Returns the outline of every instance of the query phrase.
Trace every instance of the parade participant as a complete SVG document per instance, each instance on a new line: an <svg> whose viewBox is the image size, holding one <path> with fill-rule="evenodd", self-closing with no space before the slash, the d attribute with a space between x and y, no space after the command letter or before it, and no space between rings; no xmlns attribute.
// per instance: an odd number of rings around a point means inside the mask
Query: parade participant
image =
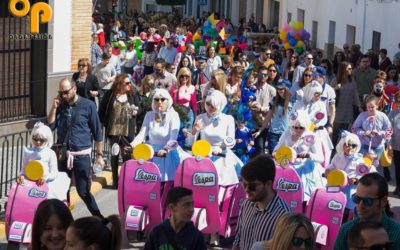
<svg viewBox="0 0 400 250"><path fill-rule="evenodd" d="M368 96L365 102L367 111L360 113L353 125L352 131L359 136L361 143L361 153L365 154L372 150L376 152L379 161L385 148L385 143L391 139L392 131L392 127L390 121L386 115L378 110L378 99L374 96ZM386 178L390 180L390 174L387 168L383 168L386 169L384 173Z"/></svg>
<svg viewBox="0 0 400 250"><path fill-rule="evenodd" d="M388 182L378 173L368 173L360 179L357 185L356 192L352 197L352 199L356 206L358 217L342 225L335 242L334 250L344 250L349 249L346 238L348 237L350 231L361 221L366 221L381 222L389 237L389 240L394 243L394 249L400 249L400 225L387 215L390 210L388 202Z"/></svg>
<svg viewBox="0 0 400 250"><path fill-rule="evenodd" d="M209 78L210 79L213 72L218 69L222 66L222 62L220 57L217 55L214 47L209 47L206 52L208 58L206 62L206 73L205 71L207 78Z"/></svg>
<svg viewBox="0 0 400 250"><path fill-rule="evenodd" d="M66 237L66 245L64 250L83 249L106 250L117 250L121 249L121 244L122 240L121 233L121 223L119 217L116 215L111 215L106 218L100 219L96 217L86 217L80 218L71 223L67 230Z"/></svg>
<svg viewBox="0 0 400 250"><path fill-rule="evenodd" d="M258 137L263 131L268 128L268 132L267 137L269 154L271 155L284 131L288 129L289 116L292 111L292 107L289 89L290 83L281 79L277 84L276 88L277 90L277 94L271 102L271 106L264 121L263 125L255 134L254 132L254 137Z"/></svg>
<svg viewBox="0 0 400 250"><path fill-rule="evenodd" d="M235 239L232 250L246 249L250 249L255 242L268 240L273 237L279 218L286 213L291 211L289 206L281 199L273 188L273 184L275 177L275 163L269 156L263 155L259 155L248 162L241 170L242 183L248 198L242 202L237 223Z"/></svg>
<svg viewBox="0 0 400 250"><path fill-rule="evenodd" d="M187 134L190 144L193 144L198 137L209 142L212 148L212 155L211 160L213 161L218 173L218 179L219 185L226 186L239 183L240 170L243 164L240 160L230 149L235 145L235 123L232 116L221 113L227 102L225 95L221 91L210 89L205 99L205 105L206 113L198 115L194 124L192 132ZM225 156L220 156L222 152Z"/></svg>
<svg viewBox="0 0 400 250"><path fill-rule="evenodd" d="M154 72L152 75L154 78L155 82L155 86L158 88L163 88L167 90L175 83L177 82L177 79L175 75L165 70L166 63L165 60L161 58L157 58L154 62Z"/></svg>
<svg viewBox="0 0 400 250"><path fill-rule="evenodd" d="M148 238L144 247L145 250L164 249L182 249L205 250L206 248L202 233L196 228L191 220L194 212L194 207L193 194L192 190L182 187L174 187L168 192L166 205L171 213L170 218L168 218L161 224L153 228Z"/></svg>
<svg viewBox="0 0 400 250"><path fill-rule="evenodd" d="M66 174L58 171L57 157L55 153L51 148L53 144L53 135L49 127L45 125L41 122L37 122L34 126L31 135L32 148L25 148L23 156L22 167L20 174L16 181L20 184L24 184L25 180L25 168L28 163L33 160L40 161L44 169L43 176L38 180L38 184L42 186L45 182L48 186L48 193L47 197L50 199L55 198L63 201L67 201L67 193L64 187L69 187L70 180Z"/></svg>
<svg viewBox="0 0 400 250"><path fill-rule="evenodd" d="M393 129L393 134L390 142L388 142L388 146L389 152L393 157L395 170L396 182L396 187L393 193L398 196L400 196L400 91L395 94L394 99L394 100L396 104L396 109L392 110L389 114L388 117L391 122Z"/></svg>
<svg viewBox="0 0 400 250"><path fill-rule="evenodd" d="M350 250L365 249L394 249L394 243L389 241L389 237L388 234L383 226L380 222L370 221L362 221L358 223L351 229L347 238L348 240L348 245Z"/></svg>
<svg viewBox="0 0 400 250"><path fill-rule="evenodd" d="M376 97L378 100L378 105L377 109L382 112L385 113L386 113L386 111L390 109L389 104L390 106L389 100L390 102L389 97L385 92L385 80L380 78L378 78L374 80L373 90L371 94L371 95Z"/></svg>
<svg viewBox="0 0 400 250"><path fill-rule="evenodd" d="M313 191L318 188L323 188L326 184L326 180L322 177L324 170L321 165L323 163L324 159L320 138L310 131L311 122L306 112L302 110L298 110L290 115L289 128L281 136L273 154L282 146L288 146L294 149L297 154L293 167L296 170L300 177L303 185L303 195L304 201L308 201Z"/></svg>
<svg viewBox="0 0 400 250"><path fill-rule="evenodd" d="M333 130L332 138L333 144L337 144L338 140L339 130L348 130L352 123L354 118L354 109L361 111L361 107L355 82L352 77L352 70L353 68L350 62L344 61L340 63L336 79L334 79L331 83L332 88L334 88L337 97L336 108L336 114L334 123Z"/></svg>
<svg viewBox="0 0 400 250"><path fill-rule="evenodd" d="M322 164L324 167L328 166L329 162L331 158L331 153L334 147L327 131L325 125L328 120L327 110L325 104L321 99L322 92L323 90L322 86L318 83L313 82L309 86L309 91L312 96L311 100L304 108L308 114L311 121L314 127L313 131L314 131L315 135L319 138L322 143L322 147L324 155L324 163Z"/></svg>
<svg viewBox="0 0 400 250"><path fill-rule="evenodd" d="M202 94L202 107L205 107L205 100L207 96L210 89L214 89L219 91L223 93L227 92L226 91L227 80L225 75L223 71L219 69L215 70L214 70L211 75L210 80L204 87L203 85Z"/></svg>
<svg viewBox="0 0 400 250"><path fill-rule="evenodd" d="M235 136L236 143L232 150L240 159L245 165L247 163L249 159L255 151L254 147L254 138L252 134L253 131L248 127L246 125L247 121L248 123L248 118L252 118L251 117L244 117L243 114L235 114L234 117L236 121L236 125Z"/></svg>
<svg viewBox="0 0 400 250"><path fill-rule="evenodd" d="M152 111L146 113L140 132L131 143L132 148L141 143L146 143L151 145L156 153L153 161L158 167L160 171L162 181L165 182L174 180L176 170L179 164L187 155L181 148L171 149L167 146L172 143L176 143L178 136L180 124L180 119L178 113L172 108L173 101L167 90L163 89L157 89L153 92L152 103Z"/></svg>
<svg viewBox="0 0 400 250"><path fill-rule="evenodd" d="M292 84L294 84L297 82L299 82L301 77L306 69L310 68L314 69L316 67L313 63L313 56L311 53L307 53L305 56L305 62L297 66L293 74L293 77Z"/></svg>
<svg viewBox="0 0 400 250"><path fill-rule="evenodd" d="M105 94L100 104L98 113L99 115L100 121L105 128L105 133L109 139L110 147L112 147L116 144L119 145L120 153L111 156L111 164L113 180L113 188L118 189L118 171L119 155L121 154L123 162L131 158L131 152L127 152L123 150L134 138L136 126L136 116L141 113L138 93L132 89L131 83L127 74L121 74L116 77L111 90Z"/></svg>
<svg viewBox="0 0 400 250"><path fill-rule="evenodd" d="M315 248L315 237L313 225L310 221L305 215L297 213L286 213L279 218L276 228L271 240L262 242L256 242L250 250L267 250L280 249L295 250L299 249L314 250Z"/></svg>
<svg viewBox="0 0 400 250"><path fill-rule="evenodd" d="M186 130L191 131L195 117L195 114L197 114L197 106L196 91L195 87L191 83L191 73L189 68L184 67L179 70L178 75L178 83L173 84L169 90L171 96L174 103L183 107L186 115L187 113L188 119L181 124L180 132ZM184 139L183 137L183 141L178 140L181 146L185 145Z"/></svg>
<svg viewBox="0 0 400 250"><path fill-rule="evenodd" d="M100 95L99 94L100 88L98 80L96 76L92 74L91 75L92 70L92 66L89 62L89 59L85 58L82 58L78 60L78 69L79 71L73 74L72 79L76 82L77 90L77 94L81 96L89 99L95 102L95 97Z"/></svg>
<svg viewBox="0 0 400 250"><path fill-rule="evenodd" d="M41 202L37 208L35 214L32 226L32 237L31 250L40 250L44 249L51 250L61 250L65 248L66 242L66 232L69 225L73 222L73 218L71 213L67 206L61 201L56 199L48 199Z"/></svg>
<svg viewBox="0 0 400 250"><path fill-rule="evenodd" d="M60 81L58 95L53 101L47 121L52 130L57 129L57 142L68 150L67 154L59 167L60 170L66 172L70 178L74 173L77 192L88 208L92 215L102 217L96 202L90 191L89 185L91 176L91 158L93 139L95 140L97 152L97 157L95 163L104 166L103 153L103 139L101 127L95 104L90 100L80 97L76 93L76 88L75 83L68 78L65 78Z"/></svg>

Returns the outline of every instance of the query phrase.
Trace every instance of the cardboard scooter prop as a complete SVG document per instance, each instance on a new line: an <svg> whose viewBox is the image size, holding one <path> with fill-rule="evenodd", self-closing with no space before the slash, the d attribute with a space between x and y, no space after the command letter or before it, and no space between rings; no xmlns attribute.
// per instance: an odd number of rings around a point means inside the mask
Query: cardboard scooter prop
<svg viewBox="0 0 400 250"><path fill-rule="evenodd" d="M215 167L212 161L208 157L211 153L211 146L206 140L198 140L193 144L192 149L193 157L189 157L182 161L176 172L174 184L176 186L182 186L191 189L193 193L195 211L192 220L198 229L207 234L217 233L219 230L220 224L218 200L218 194L219 190L218 181L218 175Z"/></svg>
<svg viewBox="0 0 400 250"><path fill-rule="evenodd" d="M303 213L303 190L301 180L297 172L292 167L292 165L295 160L297 155L295 150L287 146L282 146L276 151L275 155L275 159L278 164L276 167L276 173L275 180L273 186L276 191L281 198L290 206L293 212Z"/></svg>
<svg viewBox="0 0 400 250"><path fill-rule="evenodd" d="M321 245L321 250L329 250L333 249L336 238L342 223L343 216L347 200L345 195L341 190L348 185L348 181L346 173L343 170L335 169L328 173L327 180L328 184L326 189L320 188L315 190L312 194L306 208L306 216L314 223L314 229L323 227L324 229L316 232L316 242Z"/></svg>
<svg viewBox="0 0 400 250"><path fill-rule="evenodd" d="M10 242L29 244L31 241L32 225L36 209L40 203L48 198L48 185L45 183L38 185L37 181L44 175L44 168L41 162L36 160L33 160L28 163L25 168L25 176L26 178L23 184L13 183L10 190L6 210L5 224L6 228L7 240Z"/></svg>
<svg viewBox="0 0 400 250"><path fill-rule="evenodd" d="M121 166L118 189L118 207L121 218L125 218L124 224L125 230L138 231L149 231L156 225L162 222L162 214L160 194L161 177L158 167L150 161L154 154L152 147L146 144L138 144L133 150L133 156L134 160L128 160Z"/></svg>

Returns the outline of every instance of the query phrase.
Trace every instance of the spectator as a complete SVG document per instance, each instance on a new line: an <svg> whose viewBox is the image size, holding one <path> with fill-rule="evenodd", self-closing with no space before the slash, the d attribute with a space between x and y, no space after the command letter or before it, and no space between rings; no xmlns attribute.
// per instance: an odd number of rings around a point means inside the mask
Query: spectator
<svg viewBox="0 0 400 250"><path fill-rule="evenodd" d="M344 56L345 57L341 60L349 61L347 62L352 62L352 53L351 53L349 45L346 43L344 44L343 45L343 52L342 52Z"/></svg>
<svg viewBox="0 0 400 250"><path fill-rule="evenodd" d="M262 50L261 48L261 53L259 57L260 58L255 59L252 65L253 65L254 68L253 71L258 72L260 68L260 67L264 66L267 67L270 65L275 63L274 60L271 59L271 50L263 48Z"/></svg>
<svg viewBox="0 0 400 250"><path fill-rule="evenodd" d="M394 163L395 169L396 183L396 187L393 193L394 195L399 196L400 196L400 114L399 116L400 110L400 91L396 93L394 97L394 101L396 105L396 109L392 110L389 114L388 117L391 122L393 129L393 134L391 140L388 144L389 153L393 156Z"/></svg>
<svg viewBox="0 0 400 250"><path fill-rule="evenodd" d="M297 53L291 53L290 50L292 49L288 49L286 53L288 56L289 61L285 64L287 66L281 68L283 68L284 69L283 74L283 78L290 81L292 83L293 81L294 72L297 67L299 64L299 57ZM292 84L290 85L292 86ZM283 64L282 65L283 67Z"/></svg>
<svg viewBox="0 0 400 250"><path fill-rule="evenodd" d="M397 61L400 60L400 51L396 53L393 58L393 63L396 59ZM400 50L400 44L399 42L398 47Z"/></svg>
<svg viewBox="0 0 400 250"><path fill-rule="evenodd" d="M144 51L142 55L142 60L144 68L144 75L148 75L153 73L154 72L154 68L153 70L154 63L157 57L157 52L155 51L155 47L154 43L148 41L144 47Z"/></svg>
<svg viewBox="0 0 400 250"><path fill-rule="evenodd" d="M211 75L214 70L218 69L222 66L222 62L220 56L216 55L216 51L214 47L209 47L206 53L208 57L206 67L206 72L207 78L211 78Z"/></svg>
<svg viewBox="0 0 400 250"><path fill-rule="evenodd" d="M105 133L109 139L110 149L115 144L119 145L121 155L124 162L131 158L131 152L124 150L134 138L136 127L136 117L141 111L139 108L139 94L134 90L128 75L123 73L117 76L112 86L112 89L105 94L99 108L99 118L102 124L105 128ZM118 173L119 153L116 155L111 155L111 163L113 182L113 188L118 190Z"/></svg>
<svg viewBox="0 0 400 250"><path fill-rule="evenodd" d="M388 182L378 173L368 173L360 179L357 185L356 192L352 197L353 202L355 203L358 215L358 218L343 224L337 236L334 248L336 250L344 250L349 249L346 238L348 237L349 233L356 225L362 221L375 222L381 222L388 235L390 241L394 242L394 249L400 249L400 225L392 219L388 217L388 213L390 210L388 202Z"/></svg>
<svg viewBox="0 0 400 250"><path fill-rule="evenodd" d="M337 51L334 56L333 63L333 72L336 76L338 74L339 66L340 68L340 63L344 61L351 62L351 60L346 60L345 58L345 54L341 51Z"/></svg>
<svg viewBox="0 0 400 250"><path fill-rule="evenodd" d="M374 50L373 49L369 49L367 53L365 53L369 56L370 60L370 67L376 70L379 70L379 59L380 61L378 53Z"/></svg>
<svg viewBox="0 0 400 250"><path fill-rule="evenodd" d="M176 70L176 66L175 65L170 63L166 63L166 66L165 67L166 71L172 74L175 74Z"/></svg>
<svg viewBox="0 0 400 250"><path fill-rule="evenodd" d="M394 243L389 241L389 237L384 227L380 222L370 221L362 221L357 224L351 229L347 238L349 247L351 249L394 249Z"/></svg>
<svg viewBox="0 0 400 250"><path fill-rule="evenodd" d="M94 71L94 74L97 78L99 82L99 85L104 95L109 89L110 91L112 84L114 81L117 74L115 70L115 68L110 62L111 57L108 53L104 53L102 57L103 61L101 64L97 65ZM99 102L101 102L101 100L102 96L100 96Z"/></svg>
<svg viewBox="0 0 400 250"><path fill-rule="evenodd" d="M92 74L92 66L89 62L89 59L85 58L82 58L78 60L78 69L79 71L73 74L72 79L76 82L77 90L77 94L81 96L91 100L95 103L95 97L99 96L100 87L99 84L98 80L96 76Z"/></svg>
<svg viewBox="0 0 400 250"><path fill-rule="evenodd" d="M230 56L234 62L236 62L240 60L240 54L242 53L242 49L238 46L238 41L236 38L232 40L232 45L230 51Z"/></svg>
<svg viewBox="0 0 400 250"><path fill-rule="evenodd" d="M73 222L73 218L71 213L67 206L61 201L56 199L49 199L41 202L37 208L35 214L32 225L32 240L31 247L32 250L51 249L64 249L66 242L66 232L69 225Z"/></svg>
<svg viewBox="0 0 400 250"><path fill-rule="evenodd" d="M358 61L359 63L360 59L363 55L361 51L360 52L361 46L358 44L353 44L351 47L350 52L351 50L351 61L350 61L353 65L357 65L358 67Z"/></svg>
<svg viewBox="0 0 400 250"><path fill-rule="evenodd" d="M133 69L136 64L138 60L138 58L136 50L134 49L135 45L132 42L128 42L127 45L127 49L124 54L122 60L121 58L122 63L121 64L122 68L122 72L127 74L132 75L133 73Z"/></svg>
<svg viewBox="0 0 400 250"><path fill-rule="evenodd" d="M191 220L191 218L194 212L194 203L192 190L181 187L175 187L169 190L166 203L168 208L171 213L170 218L167 219L152 230L148 238L144 247L145 250L164 249L182 249L205 250L206 246L201 232L196 228Z"/></svg>
<svg viewBox="0 0 400 250"><path fill-rule="evenodd" d="M68 228L66 236L67 243L64 250L75 249L85 249L108 250L121 250L121 223L119 217L116 215L111 215L106 218L102 219L95 217L86 217L78 219L71 224Z"/></svg>
<svg viewBox="0 0 400 250"><path fill-rule="evenodd" d="M389 57L387 57L387 49L383 48L381 50L380 48L379 55L380 58L379 63L379 70L386 71L386 70L392 63Z"/></svg>
<svg viewBox="0 0 400 250"><path fill-rule="evenodd" d="M91 101L85 98L79 97L76 93L77 89L74 82L67 78L60 80L59 89L59 94L53 101L47 120L49 127L53 130L57 129L57 144L65 144L69 153L68 159L64 159L58 167L60 171L66 172L70 178L74 173L77 192L88 208L92 215L103 217L92 194L90 192L89 184L91 180L91 158L93 139L95 140L97 152L97 157L95 163L104 166L103 153L103 140L101 124L100 124L95 104Z"/></svg>
<svg viewBox="0 0 400 250"><path fill-rule="evenodd" d="M240 61L239 61L241 65L244 69L244 70L248 70L247 69L249 66L249 62L247 60L247 55L244 53L240 53L239 55Z"/></svg>
<svg viewBox="0 0 400 250"><path fill-rule="evenodd" d="M186 51L184 52L179 52L176 57L175 60L174 64L177 65L181 62L181 61L184 56L188 57L190 61L191 69L194 70L196 69L195 51L195 47L192 43L188 43L187 45L186 43ZM179 69L178 70L179 72Z"/></svg>
<svg viewBox="0 0 400 250"><path fill-rule="evenodd" d="M157 58L161 58L165 60L168 63L174 64L177 53L177 49L174 47L173 46L172 41L173 43L173 39L171 38L167 40L166 46L162 47L159 52Z"/></svg>
<svg viewBox="0 0 400 250"><path fill-rule="evenodd" d="M164 88L168 90L172 85L173 84L177 82L177 78L172 74L165 69L166 64L165 60L161 58L157 58L154 62L154 70L155 72L151 75L154 77L155 81L155 86L159 88Z"/></svg>
<svg viewBox="0 0 400 250"><path fill-rule="evenodd" d="M355 68L353 71L352 75L357 87L357 89L359 96L360 103L363 104L364 102L365 97L369 95L371 93L373 89L373 85L375 78L376 74L376 70L371 68L370 65L370 59L368 55L364 55L360 57L360 63L359 67Z"/></svg>
<svg viewBox="0 0 400 250"><path fill-rule="evenodd" d="M103 24L99 23L97 25L97 29L96 33L98 37L99 45L102 48L106 43L105 39L105 35L103 27Z"/></svg>
<svg viewBox="0 0 400 250"><path fill-rule="evenodd" d="M232 58L228 56L226 56L223 58L222 67L221 65L220 69L223 70L227 78L229 76L232 68Z"/></svg>
<svg viewBox="0 0 400 250"><path fill-rule="evenodd" d="M400 73L397 67L393 65L392 65L388 67L386 73L387 74L386 85L392 86L396 86L400 88L400 84L399 77ZM394 92L393 94L395 94Z"/></svg>
<svg viewBox="0 0 400 250"><path fill-rule="evenodd" d="M113 49L111 45L112 44L107 43L103 48L103 52L109 54L110 56L110 62L113 66L115 70L116 74L120 74L121 72L121 68L120 61L118 56L113 54Z"/></svg>
<svg viewBox="0 0 400 250"><path fill-rule="evenodd" d="M191 73L193 70L193 65L192 65L190 60L188 56L183 56L179 64L178 65L177 70L174 71L178 72L179 72L181 68L185 67L189 69ZM172 72L174 73L176 72ZM175 68L176 70L176 67Z"/></svg>
<svg viewBox="0 0 400 250"><path fill-rule="evenodd" d="M313 56L311 53L307 53L305 56L305 60L303 64L298 65L296 69L294 70L292 84L293 84L299 81L304 72L306 68L310 68L314 69L315 67L315 65L313 63Z"/></svg>
<svg viewBox="0 0 400 250"><path fill-rule="evenodd" d="M332 64L330 60L325 58L321 60L320 67L324 68L326 71L325 82L328 84L330 84L336 77L334 73Z"/></svg>
<svg viewBox="0 0 400 250"><path fill-rule="evenodd" d="M98 36L95 34L92 35L91 52L91 63L95 68L100 62L101 64L102 58L101 59L103 52L99 45L98 44Z"/></svg>
<svg viewBox="0 0 400 250"><path fill-rule="evenodd" d="M235 239L232 250L245 249L250 249L253 244L258 241L263 241L271 239L273 235L279 218L284 214L291 210L288 206L277 194L273 187L275 175L275 162L268 156L264 155L260 155L252 159L241 169L242 182L248 198L244 200L241 206L236 231Z"/></svg>
<svg viewBox="0 0 400 250"><path fill-rule="evenodd" d="M315 250L315 240L314 229L312 224L306 216L302 214L292 213L288 213L281 216L277 223L277 227L271 240L262 242L256 242L250 250L265 250L263 249L272 250L276 249L283 250L302 249L311 250Z"/></svg>

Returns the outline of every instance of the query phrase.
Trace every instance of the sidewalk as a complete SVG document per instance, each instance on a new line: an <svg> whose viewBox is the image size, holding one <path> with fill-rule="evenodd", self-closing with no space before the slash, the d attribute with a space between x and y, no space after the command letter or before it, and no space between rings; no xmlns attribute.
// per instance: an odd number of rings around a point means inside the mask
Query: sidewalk
<svg viewBox="0 0 400 250"><path fill-rule="evenodd" d="M106 186L112 184L112 176L111 169L105 169L105 170L95 176L93 179L90 192L94 195ZM82 202L74 186L73 188L71 188L70 198L72 204L76 204ZM0 241L6 241L5 226L4 217L3 215L0 219Z"/></svg>

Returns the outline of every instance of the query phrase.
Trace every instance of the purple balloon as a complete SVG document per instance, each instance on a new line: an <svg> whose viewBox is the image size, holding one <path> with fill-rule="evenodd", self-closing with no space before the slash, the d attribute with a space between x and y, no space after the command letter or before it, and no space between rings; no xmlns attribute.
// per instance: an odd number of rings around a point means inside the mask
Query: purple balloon
<svg viewBox="0 0 400 250"><path fill-rule="evenodd" d="M310 33L306 32L305 37L304 35L304 40L309 40L311 36Z"/></svg>
<svg viewBox="0 0 400 250"><path fill-rule="evenodd" d="M299 34L302 36L300 37L304 37L307 32L305 29L301 29L299 32Z"/></svg>
<svg viewBox="0 0 400 250"><path fill-rule="evenodd" d="M296 31L293 27L289 32L293 37L296 35Z"/></svg>

